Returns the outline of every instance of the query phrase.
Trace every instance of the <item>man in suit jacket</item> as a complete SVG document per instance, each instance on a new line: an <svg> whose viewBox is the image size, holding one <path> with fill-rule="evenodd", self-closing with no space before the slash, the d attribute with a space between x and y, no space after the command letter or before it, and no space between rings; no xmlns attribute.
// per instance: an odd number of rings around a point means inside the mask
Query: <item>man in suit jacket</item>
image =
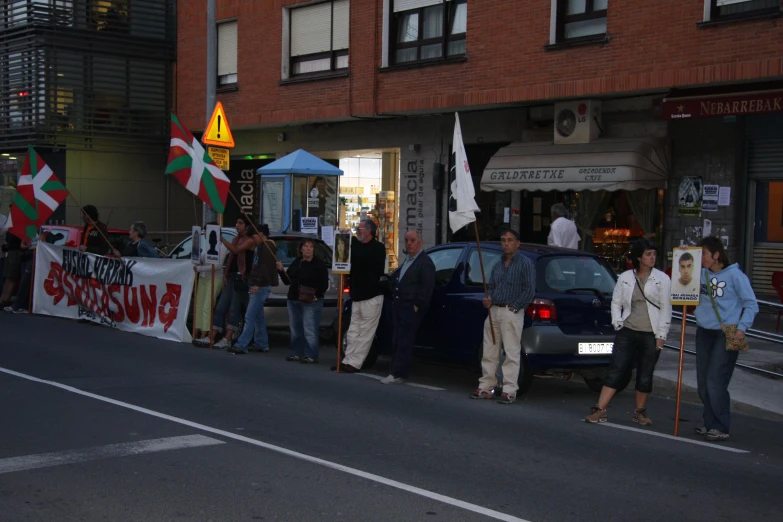
<svg viewBox="0 0 783 522"><path fill-rule="evenodd" d="M435 266L427 254L422 252L423 240L418 231L413 230L406 233L405 240L407 256L393 282L393 339L394 353L389 375L380 381L384 384L402 383L409 378L413 347L417 330L430 304L435 282Z"/></svg>

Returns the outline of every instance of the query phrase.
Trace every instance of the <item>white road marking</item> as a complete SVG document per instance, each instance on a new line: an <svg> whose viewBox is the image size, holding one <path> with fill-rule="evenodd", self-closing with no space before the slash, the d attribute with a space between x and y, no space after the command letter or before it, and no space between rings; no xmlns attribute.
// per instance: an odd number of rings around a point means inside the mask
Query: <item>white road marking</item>
<svg viewBox="0 0 783 522"><path fill-rule="evenodd" d="M420 388L437 391L446 391L446 389L433 386L426 385L414 383L406 382L405 385ZM380 381L385 377L373 374L363 373L356 373L356 375L366 377Z"/></svg>
<svg viewBox="0 0 783 522"><path fill-rule="evenodd" d="M110 458L130 456L173 450L222 444L226 442L201 435L184 436L164 438L115 444L82 449L46 453L0 459L0 474L63 465L92 461Z"/></svg>
<svg viewBox="0 0 783 522"><path fill-rule="evenodd" d="M726 446L699 441L681 437L675 437L671 435L655 432L647 429L643 429L615 424L608 422L606 422L597 424L618 429L636 432L682 442L711 448L734 453L745 454L750 452L748 451L734 448Z"/></svg>
<svg viewBox="0 0 783 522"><path fill-rule="evenodd" d="M80 395L169 421L253 445L291 457L339 471L394 488L495 519L507 522L531 522L524 519L430 491L370 473L274 445L233 433L155 411L85 391L53 381L49 381L0 367L0 372L38 383L47 385Z"/></svg>

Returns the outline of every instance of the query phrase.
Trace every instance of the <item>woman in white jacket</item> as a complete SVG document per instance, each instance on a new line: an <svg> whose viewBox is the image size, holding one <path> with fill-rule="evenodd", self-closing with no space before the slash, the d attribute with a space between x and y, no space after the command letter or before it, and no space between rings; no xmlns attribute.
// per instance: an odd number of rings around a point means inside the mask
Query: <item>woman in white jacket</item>
<svg viewBox="0 0 783 522"><path fill-rule="evenodd" d="M626 271L619 276L614 290L611 307L612 323L617 332L614 344L609 374L605 381L597 404L584 421L591 423L604 422L608 419L606 409L626 373L631 370L635 358L637 360L636 405L633 421L645 426L653 424L646 412L646 404L652 388L653 372L670 327L671 318L670 289L671 282L668 276L655 268L657 248L654 243L645 238L632 243L630 256L635 269Z"/></svg>

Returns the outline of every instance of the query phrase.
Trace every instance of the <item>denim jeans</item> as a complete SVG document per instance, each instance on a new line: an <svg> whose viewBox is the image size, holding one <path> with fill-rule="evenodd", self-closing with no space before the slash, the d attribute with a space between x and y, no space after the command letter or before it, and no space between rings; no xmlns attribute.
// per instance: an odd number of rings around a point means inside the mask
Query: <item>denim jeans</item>
<svg viewBox="0 0 783 522"><path fill-rule="evenodd" d="M222 333L225 328L235 331L239 331L239 325L242 318L242 308L247 306L248 300L248 292L238 292L234 290L234 282L235 276L231 275L227 279L214 312L214 316L213 327L216 332ZM228 324L226 324L226 315L228 312Z"/></svg>
<svg viewBox="0 0 783 522"><path fill-rule="evenodd" d="M246 353L250 342L253 341L255 347L264 352L269 351L269 343L264 313L264 304L271 292L271 286L259 287L256 292L250 294L243 330L235 346ZM251 290L257 287L250 287Z"/></svg>
<svg viewBox="0 0 783 522"><path fill-rule="evenodd" d="M696 337L697 377L698 393L704 405L703 418L705 427L709 430L715 429L728 434L730 427L730 396L728 388L738 357L738 351L726 351L725 346L725 334L720 330L712 330L698 327Z"/></svg>
<svg viewBox="0 0 783 522"><path fill-rule="evenodd" d="M609 374L603 384L609 388L618 389L625 374L632 368L635 358L637 362L636 390L643 393L650 393L652 389L652 383L654 370L661 352L657 349L654 333L637 331L622 327L616 334L610 365Z"/></svg>
<svg viewBox="0 0 783 522"><path fill-rule="evenodd" d="M317 360L319 352L319 337L320 323L323 306L323 298L311 303L305 303L293 300L288 300L287 305L289 316L291 338L290 355L311 358Z"/></svg>

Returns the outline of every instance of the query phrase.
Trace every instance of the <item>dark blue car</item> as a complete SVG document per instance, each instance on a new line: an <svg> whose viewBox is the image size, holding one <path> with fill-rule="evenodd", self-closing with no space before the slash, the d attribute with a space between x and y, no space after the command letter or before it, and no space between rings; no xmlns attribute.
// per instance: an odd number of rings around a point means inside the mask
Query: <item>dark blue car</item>
<svg viewBox="0 0 783 522"><path fill-rule="evenodd" d="M536 291L533 303L527 308L522 338L523 358L519 381L519 392L524 393L529 390L534 374L569 375L578 371L592 390L600 390L608 367L615 335L611 322L610 304L617 275L605 259L589 253L540 245L522 244L519 251L533 262L536 268ZM481 368L483 325L488 313L481 301L484 295L477 245L468 242L444 244L425 250L436 266L436 283L431 304L417 334L414 354L418 359L475 369ZM373 346L363 368L371 367L379 355L392 353L391 299L387 297ZM500 243L489 242L481 244L486 278L503 255ZM347 299L344 306L343 331L350 325L351 302Z"/></svg>

